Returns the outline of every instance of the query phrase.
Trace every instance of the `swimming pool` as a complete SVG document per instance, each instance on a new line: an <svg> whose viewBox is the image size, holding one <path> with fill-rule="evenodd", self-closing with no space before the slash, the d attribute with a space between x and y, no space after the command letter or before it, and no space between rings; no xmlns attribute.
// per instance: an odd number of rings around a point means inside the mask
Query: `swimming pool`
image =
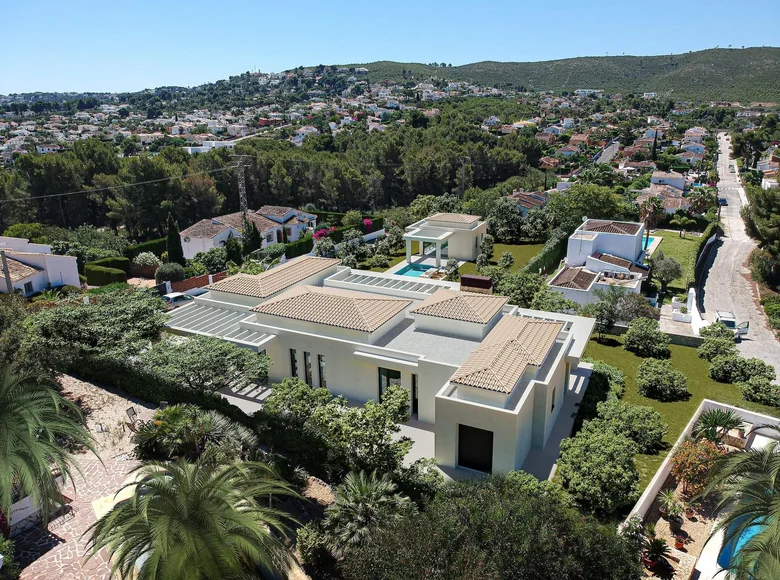
<svg viewBox="0 0 780 580"><path fill-rule="evenodd" d="M409 264L394 273L397 275L412 277L420 277L426 271L434 267L432 266L421 265L413 264Z"/></svg>
<svg viewBox="0 0 780 580"><path fill-rule="evenodd" d="M648 237L647 239L643 238L642 243L642 249L646 249L651 248L655 239L653 236Z"/></svg>
<svg viewBox="0 0 780 580"><path fill-rule="evenodd" d="M728 569L732 564L732 560L740 551L756 534L760 533L765 526L760 524L748 526L739 537L734 538L723 546L718 556L717 563L721 568Z"/></svg>

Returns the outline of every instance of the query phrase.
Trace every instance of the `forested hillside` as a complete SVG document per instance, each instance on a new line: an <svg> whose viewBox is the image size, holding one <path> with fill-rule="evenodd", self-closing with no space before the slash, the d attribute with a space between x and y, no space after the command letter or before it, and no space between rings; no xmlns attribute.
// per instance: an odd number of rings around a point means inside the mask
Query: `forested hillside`
<svg viewBox="0 0 780 580"><path fill-rule="evenodd" d="M363 66L369 69L369 81L376 82L387 80L398 81L436 77L449 80L466 80L485 85L511 86L528 90L573 91L580 88L597 88L612 92L648 92L669 93L672 98L716 100L780 101L780 48L713 49L676 55L583 57L541 62L497 62L487 61L459 66L436 67L413 63L380 62L347 65L351 67Z"/></svg>

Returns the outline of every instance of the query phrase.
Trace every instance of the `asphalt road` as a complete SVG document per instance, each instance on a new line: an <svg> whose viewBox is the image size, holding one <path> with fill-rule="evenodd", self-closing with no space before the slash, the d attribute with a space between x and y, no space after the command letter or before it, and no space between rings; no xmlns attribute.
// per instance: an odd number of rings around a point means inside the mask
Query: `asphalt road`
<svg viewBox="0 0 780 580"><path fill-rule="evenodd" d="M605 148L602 154L596 162L598 164L609 163L617 153L619 148L619 142L615 141Z"/></svg>
<svg viewBox="0 0 780 580"><path fill-rule="evenodd" d="M717 310L734 312L738 322L750 321L749 333L737 346L743 356L759 358L775 366L780 378L780 345L767 325L766 318L761 307L757 304L754 284L749 280L749 270L746 263L749 254L757 245L747 234L740 212L744 199L744 195L736 173L730 173L728 167L731 156L730 142L726 140L726 133L718 134L719 148L722 152L717 161L720 179L718 183L718 196L728 199L728 205L721 208L721 217L724 235L709 258L710 265L704 285L703 299L705 311L702 316L709 322L714 322Z"/></svg>

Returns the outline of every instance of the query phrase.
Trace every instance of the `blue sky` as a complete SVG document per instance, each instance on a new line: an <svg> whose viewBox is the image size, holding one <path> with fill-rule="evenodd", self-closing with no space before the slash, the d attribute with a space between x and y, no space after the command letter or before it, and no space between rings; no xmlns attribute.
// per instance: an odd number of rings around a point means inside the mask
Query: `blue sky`
<svg viewBox="0 0 780 580"><path fill-rule="evenodd" d="M22 2L5 2L2 11L0 94L37 91L132 91L164 85L192 86L249 70L276 71L300 65L337 64L391 60L410 62L447 62L456 65L484 60L533 61L579 56L668 54L715 47L780 45L776 0L755 0L744 11L739 3L714 0L633 2L568 0L548 1L438 1L353 2L233 0L135 0L131 2L105 1L30 0Z"/></svg>

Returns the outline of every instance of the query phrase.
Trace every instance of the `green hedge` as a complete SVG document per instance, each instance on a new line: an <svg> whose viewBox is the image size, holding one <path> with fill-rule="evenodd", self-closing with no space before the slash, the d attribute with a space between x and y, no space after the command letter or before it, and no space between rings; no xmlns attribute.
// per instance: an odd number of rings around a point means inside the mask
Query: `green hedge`
<svg viewBox="0 0 780 580"><path fill-rule="evenodd" d="M140 368L129 361L99 357L80 360L69 369L70 373L97 384L114 387L148 402L158 404L162 401L166 401L170 404L194 404L206 409L213 409L250 428L254 423L251 418L237 407L231 404L218 393L193 390L163 379L151 372Z"/></svg>
<svg viewBox="0 0 780 580"><path fill-rule="evenodd" d="M121 257L115 256L99 259L88 263L84 266L97 266L122 270L125 274L129 274L130 263L130 259L126 257Z"/></svg>
<svg viewBox="0 0 780 580"><path fill-rule="evenodd" d="M341 226L343 218L346 214L341 212L335 212L323 210L317 210L310 212L317 216L317 221L320 222L326 223L330 226ZM363 219L367 218L372 220L375 225L375 229L381 229L381 226L376 226L378 220L383 220L383 218L379 216L374 216L366 214L360 215Z"/></svg>
<svg viewBox="0 0 780 580"><path fill-rule="evenodd" d="M561 229L556 229L552 233L540 252L535 256L525 265L524 270L533 273L546 272L550 269L557 266L566 254L568 242L568 237L567 232Z"/></svg>
<svg viewBox="0 0 780 580"><path fill-rule="evenodd" d="M167 239L165 238L155 239L145 242L128 246L124 250L124 254L129 260L133 260L137 255L143 252L153 252L157 257L161 257L163 252L167 251Z"/></svg>
<svg viewBox="0 0 780 580"><path fill-rule="evenodd" d="M314 248L314 238L308 237L286 244L285 249L285 255L288 260L308 253Z"/></svg>
<svg viewBox="0 0 780 580"><path fill-rule="evenodd" d="M104 286L110 284L127 281L127 273L120 269L100 266L93 263L88 263L85 267L85 272L88 284L92 286Z"/></svg>

